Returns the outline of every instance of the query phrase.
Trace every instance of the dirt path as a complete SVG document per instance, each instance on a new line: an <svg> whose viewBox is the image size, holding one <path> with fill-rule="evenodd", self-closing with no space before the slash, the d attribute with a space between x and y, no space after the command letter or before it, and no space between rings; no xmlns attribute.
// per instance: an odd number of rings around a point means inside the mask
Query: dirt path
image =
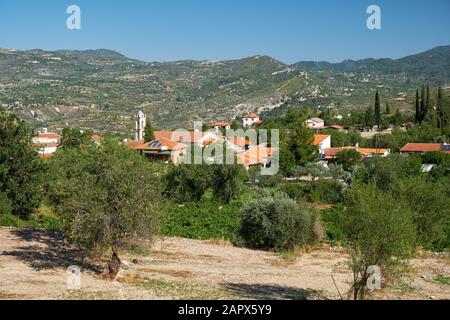
<svg viewBox="0 0 450 320"><path fill-rule="evenodd" d="M65 244L58 234L46 231L36 231L0 228L0 299L224 299L228 298L243 299L335 299L339 298L331 276L332 272L339 290L344 294L348 290L351 276L347 266L346 257L343 252L329 249L320 249L295 257L282 258L272 253L244 249L210 242L175 238L162 239L145 249L145 254L124 254L121 258L129 263L117 282L112 283L105 278L105 261L90 264L88 258L83 261L82 253ZM450 299L450 287L435 280L436 275L450 276L450 262L448 258L428 256L424 258L412 261L412 279L410 284L379 292L373 298L385 299L389 298ZM66 268L71 265L82 266L81 286L80 290L68 290L66 283L67 277Z"/></svg>

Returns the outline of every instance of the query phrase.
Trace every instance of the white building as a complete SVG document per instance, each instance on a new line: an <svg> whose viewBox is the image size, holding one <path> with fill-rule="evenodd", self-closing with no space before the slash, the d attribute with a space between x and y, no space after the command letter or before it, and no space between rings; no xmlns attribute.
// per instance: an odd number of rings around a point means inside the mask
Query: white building
<svg viewBox="0 0 450 320"><path fill-rule="evenodd" d="M242 117L243 124L244 128L247 128L253 126L254 124L258 124L261 123L259 116L253 113L246 115Z"/></svg>
<svg viewBox="0 0 450 320"><path fill-rule="evenodd" d="M219 122L212 123L208 125L209 127L213 128L217 131L224 130L222 129L227 130L231 128L231 124L229 122L223 121L217 121Z"/></svg>
<svg viewBox="0 0 450 320"><path fill-rule="evenodd" d="M49 133L46 128L42 128L38 135L32 139L32 143L36 145L36 148L38 152L41 157L47 157L55 153L61 141L61 136L55 133Z"/></svg>
<svg viewBox="0 0 450 320"><path fill-rule="evenodd" d="M324 128L325 125L324 120L323 120L319 118L311 118L306 121L306 123L308 128L313 129L320 129Z"/></svg>

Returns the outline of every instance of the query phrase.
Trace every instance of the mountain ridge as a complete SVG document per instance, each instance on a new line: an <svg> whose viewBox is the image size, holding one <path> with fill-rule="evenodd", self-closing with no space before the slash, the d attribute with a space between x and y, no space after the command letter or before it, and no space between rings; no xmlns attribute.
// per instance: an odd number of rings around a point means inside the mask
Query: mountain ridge
<svg viewBox="0 0 450 320"><path fill-rule="evenodd" d="M345 66L355 71L314 70L310 68L286 64L266 55L256 55L236 60L210 61L185 60L170 62L146 62L129 58L122 54L109 49L45 51L41 50L15 51L9 49L0 49L0 106L4 109L16 112L35 126L58 128L68 125L104 131L128 133L132 131L133 122L132 117L136 110L142 109L151 117L156 127L167 128L191 127L194 121L208 121L234 118L247 112L269 112L276 109L281 111L288 106L306 107L345 106L352 108L366 106L373 100L374 90L380 90L384 98L393 99L401 107L408 107L410 93L418 86L427 83L450 83L448 75L450 51L437 49L406 57L401 61L386 59L365 59L356 66L349 59Z"/></svg>

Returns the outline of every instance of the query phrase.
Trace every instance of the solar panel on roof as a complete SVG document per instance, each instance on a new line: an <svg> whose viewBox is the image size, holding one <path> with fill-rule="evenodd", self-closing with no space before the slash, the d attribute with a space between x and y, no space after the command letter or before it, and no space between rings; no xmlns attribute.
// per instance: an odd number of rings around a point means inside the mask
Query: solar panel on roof
<svg viewBox="0 0 450 320"><path fill-rule="evenodd" d="M150 143L149 142L148 147L157 147L157 148L161 147L161 143L158 141L154 141Z"/></svg>
<svg viewBox="0 0 450 320"><path fill-rule="evenodd" d="M450 145L443 145L441 148L442 151L450 151Z"/></svg>

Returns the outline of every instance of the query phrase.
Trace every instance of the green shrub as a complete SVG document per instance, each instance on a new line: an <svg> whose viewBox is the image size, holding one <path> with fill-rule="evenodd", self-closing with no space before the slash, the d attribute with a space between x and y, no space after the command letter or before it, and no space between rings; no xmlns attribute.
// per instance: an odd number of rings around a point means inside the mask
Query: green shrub
<svg viewBox="0 0 450 320"><path fill-rule="evenodd" d="M337 203L342 201L342 193L343 187L341 183L335 181L329 180L318 180L320 181L310 182L284 183L279 187L279 191L286 193L289 197L298 201L314 202L329 203Z"/></svg>
<svg viewBox="0 0 450 320"><path fill-rule="evenodd" d="M170 203L166 204L165 209L165 217L162 223L161 230L162 235L204 240L209 239L215 239L234 240L236 230L239 225L239 211L241 203L237 201L224 205L216 201L209 199L203 199L198 202L192 202L181 205Z"/></svg>
<svg viewBox="0 0 450 320"><path fill-rule="evenodd" d="M277 186L282 182L282 178L280 174L274 175L261 175L261 168L259 167L251 167L248 174L248 181L253 185L255 185L259 187L266 187L273 188Z"/></svg>
<svg viewBox="0 0 450 320"><path fill-rule="evenodd" d="M450 158L450 155L445 153L441 151L438 151L434 152L429 152L425 153L422 157L422 163L433 164L439 165L443 162L447 161L448 162Z"/></svg>
<svg viewBox="0 0 450 320"><path fill-rule="evenodd" d="M259 199L255 199L247 203L241 210L241 220L238 232L238 243L253 248L287 250L291 249L295 246L310 243L314 240L314 229L315 216L312 210L305 209L301 209L294 200L290 199L286 194L278 193L273 196Z"/></svg>
<svg viewBox="0 0 450 320"><path fill-rule="evenodd" d="M37 228L53 230L61 230L63 227L62 219L60 217L54 216L35 215L31 215L28 221L27 221L30 226Z"/></svg>
<svg viewBox="0 0 450 320"><path fill-rule="evenodd" d="M345 243L346 239L345 232L340 224L340 222L344 213L344 209L341 204L333 207L321 211L322 224L325 230L327 240L332 244L335 245L339 243Z"/></svg>

